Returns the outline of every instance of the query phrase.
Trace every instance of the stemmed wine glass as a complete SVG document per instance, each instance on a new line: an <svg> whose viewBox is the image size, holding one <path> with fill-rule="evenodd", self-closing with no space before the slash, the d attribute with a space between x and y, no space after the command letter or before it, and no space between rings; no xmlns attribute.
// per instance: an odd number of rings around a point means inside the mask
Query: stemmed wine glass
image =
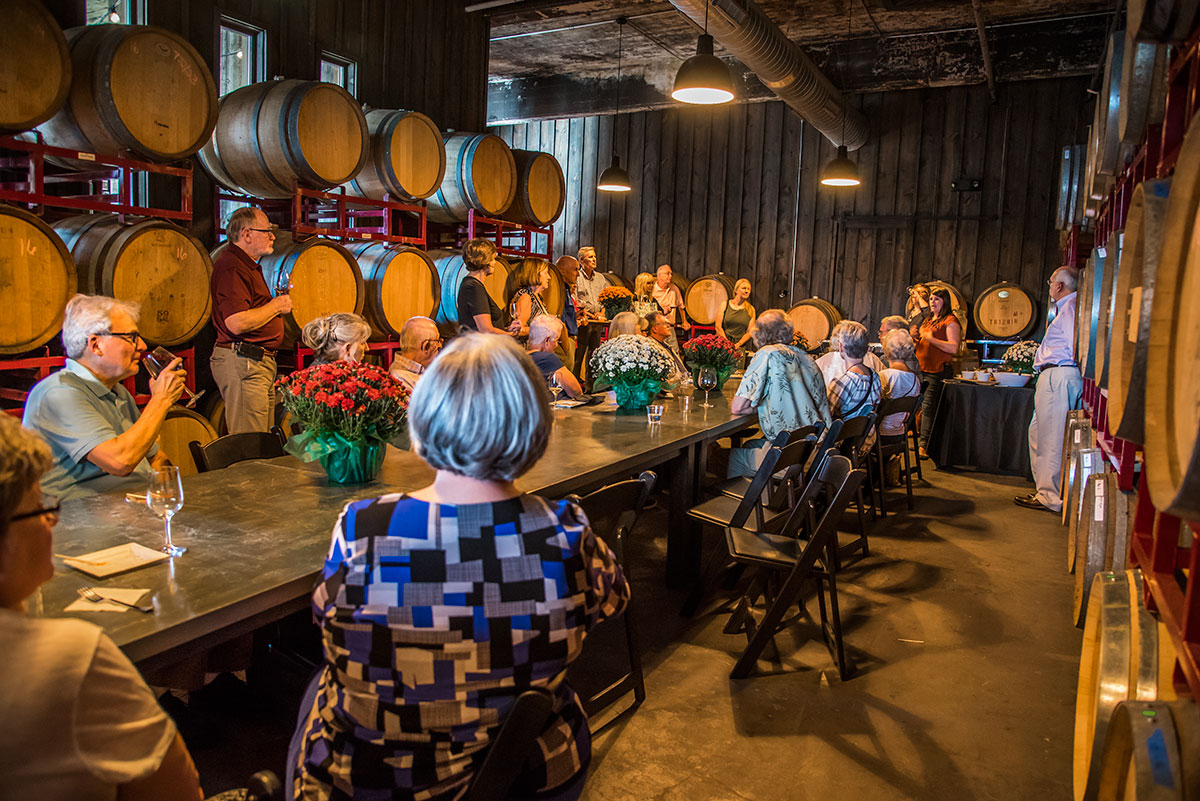
<svg viewBox="0 0 1200 801"><path fill-rule="evenodd" d="M712 406L708 401L710 391L717 388L718 378L716 370L710 367L706 367L699 370L696 385L705 392L705 398L701 408L712 408Z"/></svg>
<svg viewBox="0 0 1200 801"><path fill-rule="evenodd" d="M143 359L148 371L153 378L157 378L162 371L173 361L178 357L162 346L158 346L152 351L146 353ZM193 408L200 397L204 394L204 389L197 393L193 393L184 385L182 396L186 401L185 408Z"/></svg>
<svg viewBox="0 0 1200 801"><path fill-rule="evenodd" d="M547 385L552 398L552 405L556 405L559 401L563 390L559 385L556 375L552 375L547 380Z"/></svg>
<svg viewBox="0 0 1200 801"><path fill-rule="evenodd" d="M177 546L172 542L171 529L172 518L184 505L184 496L178 466L166 466L152 470L148 483L146 502L151 511L164 520L165 528L165 539L161 551L173 557L182 556L188 548Z"/></svg>

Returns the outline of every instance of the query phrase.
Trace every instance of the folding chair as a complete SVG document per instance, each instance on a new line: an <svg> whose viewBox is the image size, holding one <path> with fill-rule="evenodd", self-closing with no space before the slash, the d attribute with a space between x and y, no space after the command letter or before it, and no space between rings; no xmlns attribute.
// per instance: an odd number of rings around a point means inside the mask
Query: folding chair
<svg viewBox="0 0 1200 801"><path fill-rule="evenodd" d="M768 452L778 449L778 457L761 490L756 494L747 493L739 497L728 493L718 495L693 507L687 514L703 523L719 526L736 525L759 530L771 530L783 524L785 514L790 509L803 485L803 469L817 443L816 436L811 434L783 447L773 445ZM754 489L755 483L752 478L746 490ZM763 472L761 466L754 478ZM755 519L748 519L752 510Z"/></svg>
<svg viewBox="0 0 1200 801"><path fill-rule="evenodd" d="M906 450L911 444L912 456L918 480L923 481L923 477L920 453L920 440L919 429L917 423L917 413L911 414L906 422L906 434L909 439L906 445ZM919 411L921 401L917 400L917 408ZM922 394L918 394L918 398L922 398Z"/></svg>
<svg viewBox="0 0 1200 801"><path fill-rule="evenodd" d="M850 459L854 468L858 469L866 464L865 441L875 428L876 414L872 412L867 415L844 420L839 436L830 444L835 445L841 454ZM861 482L856 490L856 505L859 533L859 537L846 545L838 547L836 555L837 567L840 568L840 559L860 549L863 557L869 556L869 547L866 528L862 488ZM870 509L873 521L876 515L873 488L868 483L868 491L871 501Z"/></svg>
<svg viewBox="0 0 1200 801"><path fill-rule="evenodd" d="M745 678L751 674L760 655L784 626L786 614L794 604L803 607L801 596L807 581L817 581L822 635L843 679L850 678L855 668L846 655L841 630L833 557L837 550L836 540L838 519L862 483L864 471L854 469L849 459L840 455L830 455L824 461L805 497L789 517L788 525L778 534L759 533L732 527L726 529L726 545L732 561L757 569L725 629L728 633L745 632L747 645L730 673L730 678ZM752 608L760 594L766 599L766 609L762 621L756 621ZM795 536L807 520L811 528L809 538L803 541ZM823 507L818 520L814 511L817 506ZM824 571L817 567L818 559L826 564ZM830 594L827 608L825 597L826 588Z"/></svg>
<svg viewBox="0 0 1200 801"><path fill-rule="evenodd" d="M281 438L276 433L260 432L245 432L221 436L204 446L195 440L189 442L189 447L198 470L201 473L224 468L242 461L273 458L286 455Z"/></svg>
<svg viewBox="0 0 1200 801"><path fill-rule="evenodd" d="M904 464L903 475L906 487L908 509L913 509L913 499L911 469L907 444L907 432L901 435L899 442L884 445L880 429L884 421L891 415L905 413L904 423L906 427L909 419L913 417L919 407L920 395L884 400L877 410L876 440L874 449L875 465L874 478L878 480L879 500L879 512L881 517L886 517L886 463L890 456L902 455Z"/></svg>
<svg viewBox="0 0 1200 801"><path fill-rule="evenodd" d="M628 577L628 566L625 551L625 540L634 527L649 498L657 477L653 471L644 471L639 477L606 486L578 500L595 531L612 547L622 568ZM622 619L625 631L630 666L630 670L604 689L583 701L583 707L588 717L593 718L598 713L632 690L635 701L623 714L637 708L645 699L644 679L639 647L630 617L631 609L627 607Z"/></svg>
<svg viewBox="0 0 1200 801"><path fill-rule="evenodd" d="M475 773L467 789L464 801L503 801L535 746L536 739L544 729L553 707L553 698L549 692L540 688L529 688L521 693L513 703L495 739L488 748L479 769Z"/></svg>
<svg viewBox="0 0 1200 801"><path fill-rule="evenodd" d="M822 420L794 431L782 431L775 439L772 444L782 448L813 435L819 444L826 426ZM721 481L710 487L713 491L729 497L741 499L745 494L753 477L738 476ZM778 480L778 471L776 476Z"/></svg>

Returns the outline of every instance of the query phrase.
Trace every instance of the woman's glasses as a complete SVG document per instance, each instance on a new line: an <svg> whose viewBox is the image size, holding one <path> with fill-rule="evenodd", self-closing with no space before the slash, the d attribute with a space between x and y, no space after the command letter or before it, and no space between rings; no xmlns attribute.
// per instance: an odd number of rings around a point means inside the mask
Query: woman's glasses
<svg viewBox="0 0 1200 801"><path fill-rule="evenodd" d="M10 518L10 523L49 515L54 518L53 522L57 522L61 511L61 501L58 497L50 495L43 495L40 508L33 511L15 515Z"/></svg>

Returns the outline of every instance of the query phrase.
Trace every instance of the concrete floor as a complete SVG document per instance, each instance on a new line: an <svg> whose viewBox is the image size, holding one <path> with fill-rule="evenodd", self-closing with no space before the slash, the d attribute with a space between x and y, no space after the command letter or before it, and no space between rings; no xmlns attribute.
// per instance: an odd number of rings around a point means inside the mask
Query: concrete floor
<svg viewBox="0 0 1200 801"><path fill-rule="evenodd" d="M926 484L917 487L917 506L871 525L871 556L847 565L839 579L847 642L858 665L858 675L842 683L816 628L802 620L776 639L783 662L760 661L761 675L733 682L727 676L746 638L721 633L727 615L713 611L688 621L676 614L683 597L662 587L663 511L651 510L642 518L631 553L635 625L641 636L648 698L638 710L618 718L597 734L585 800L733 801L939 799L1066 800L1071 797L1071 749L1076 675L1082 636L1070 623L1073 580L1065 572L1065 532L1053 515L1014 506L1011 497L1029 488L1021 479L933 470L926 461ZM215 700L200 717L181 724L209 794L237 785L252 771L266 766L280 772L302 678L271 677L269 692ZM579 688L601 684L625 654L619 625L595 630L572 677Z"/></svg>

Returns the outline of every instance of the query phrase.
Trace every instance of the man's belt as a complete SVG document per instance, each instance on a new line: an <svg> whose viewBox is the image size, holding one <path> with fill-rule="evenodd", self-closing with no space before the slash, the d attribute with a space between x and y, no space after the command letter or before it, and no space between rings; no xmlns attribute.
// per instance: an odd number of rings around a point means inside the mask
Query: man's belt
<svg viewBox="0 0 1200 801"><path fill-rule="evenodd" d="M237 355L257 361L259 361L268 356L274 358L277 352L277 349L271 349L245 342L238 341L231 343L216 343L214 347L231 350Z"/></svg>

